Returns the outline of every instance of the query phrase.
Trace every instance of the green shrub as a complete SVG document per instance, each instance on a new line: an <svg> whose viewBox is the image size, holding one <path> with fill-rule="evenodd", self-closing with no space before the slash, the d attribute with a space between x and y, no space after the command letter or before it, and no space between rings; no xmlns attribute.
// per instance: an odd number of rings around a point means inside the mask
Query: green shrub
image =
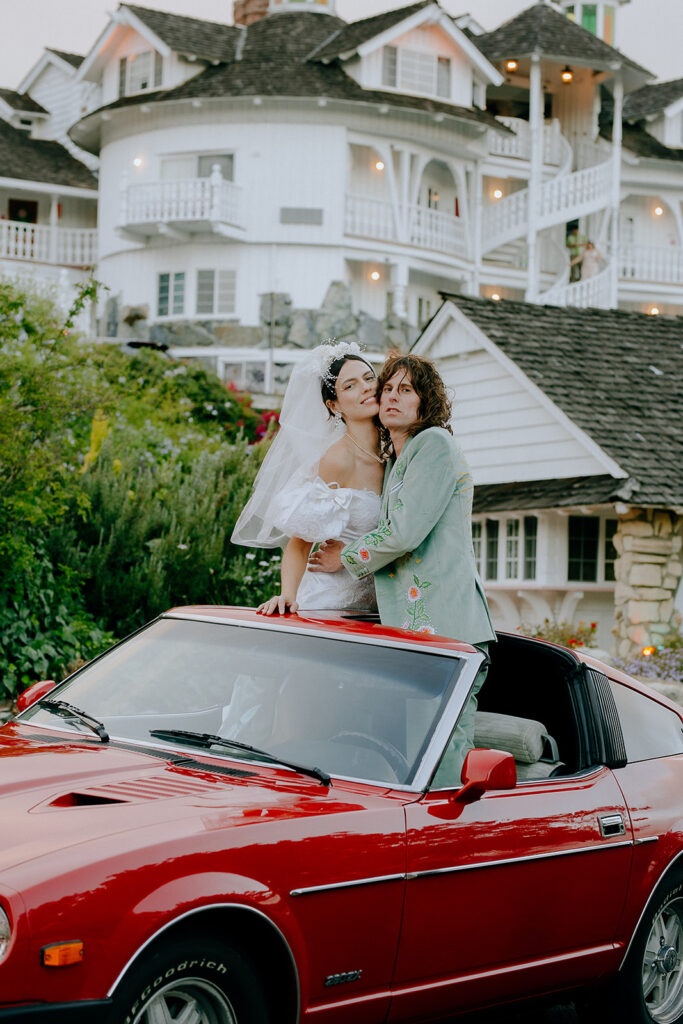
<svg viewBox="0 0 683 1024"><path fill-rule="evenodd" d="M581 621L575 626L564 621L559 622L547 618L540 624L536 625L522 624L519 631L528 636L548 641L568 648L588 647L593 646L597 626L597 622L586 623Z"/></svg>

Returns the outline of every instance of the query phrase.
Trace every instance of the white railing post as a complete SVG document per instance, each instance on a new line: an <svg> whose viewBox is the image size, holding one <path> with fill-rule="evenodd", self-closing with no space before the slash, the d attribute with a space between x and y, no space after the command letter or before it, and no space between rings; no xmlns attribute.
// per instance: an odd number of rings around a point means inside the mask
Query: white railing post
<svg viewBox="0 0 683 1024"><path fill-rule="evenodd" d="M210 180L211 197L210 198L210 221L217 222L221 220L221 197L223 181L223 177L220 165L214 164L211 169Z"/></svg>
<svg viewBox="0 0 683 1024"><path fill-rule="evenodd" d="M59 197L57 194L51 194L50 213L49 262L55 265L58 261L58 217L59 211L58 207Z"/></svg>
<svg viewBox="0 0 683 1024"><path fill-rule="evenodd" d="M620 69L615 74L614 89L614 107L612 141L613 149L612 190L612 214L610 240L610 262L611 266L610 285L610 308L617 308L618 302L618 275L619 227L620 191L623 98L623 81Z"/></svg>

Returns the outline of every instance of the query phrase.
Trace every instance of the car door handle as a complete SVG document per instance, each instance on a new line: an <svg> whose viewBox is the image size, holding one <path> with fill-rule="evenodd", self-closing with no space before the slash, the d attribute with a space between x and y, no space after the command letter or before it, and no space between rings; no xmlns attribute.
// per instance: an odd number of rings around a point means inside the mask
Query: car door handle
<svg viewBox="0 0 683 1024"><path fill-rule="evenodd" d="M598 817L602 837L607 838L624 835L626 831L624 820L621 814L616 813Z"/></svg>

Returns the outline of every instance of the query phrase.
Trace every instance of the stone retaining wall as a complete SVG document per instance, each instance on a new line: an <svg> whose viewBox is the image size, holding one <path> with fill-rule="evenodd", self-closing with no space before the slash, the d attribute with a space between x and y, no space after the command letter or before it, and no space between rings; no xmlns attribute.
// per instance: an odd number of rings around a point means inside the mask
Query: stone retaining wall
<svg viewBox="0 0 683 1024"><path fill-rule="evenodd" d="M659 644L670 631L675 622L674 602L683 570L682 552L683 542L683 517L666 510L632 509L620 518L614 542L618 557L615 563L615 628L617 655L627 659L645 646Z"/></svg>

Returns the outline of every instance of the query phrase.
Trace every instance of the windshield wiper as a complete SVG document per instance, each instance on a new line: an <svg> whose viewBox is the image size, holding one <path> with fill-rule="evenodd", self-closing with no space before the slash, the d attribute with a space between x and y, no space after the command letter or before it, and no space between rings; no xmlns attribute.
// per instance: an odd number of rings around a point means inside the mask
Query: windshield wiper
<svg viewBox="0 0 683 1024"><path fill-rule="evenodd" d="M150 730L150 736L162 739L191 742L207 748L214 746L222 746L228 748L235 748L253 753L264 759L289 768L301 774L307 775L316 779L326 786L331 786L331 777L321 769L300 764L280 757L263 749L234 740L207 733L203 733L184 730L160 730Z"/></svg>
<svg viewBox="0 0 683 1024"><path fill-rule="evenodd" d="M86 712L79 708L65 701L46 698L42 699L37 702L38 706L54 713L64 718L74 718L81 722L85 725L100 738L101 742L105 743L109 743L109 736L104 725Z"/></svg>

